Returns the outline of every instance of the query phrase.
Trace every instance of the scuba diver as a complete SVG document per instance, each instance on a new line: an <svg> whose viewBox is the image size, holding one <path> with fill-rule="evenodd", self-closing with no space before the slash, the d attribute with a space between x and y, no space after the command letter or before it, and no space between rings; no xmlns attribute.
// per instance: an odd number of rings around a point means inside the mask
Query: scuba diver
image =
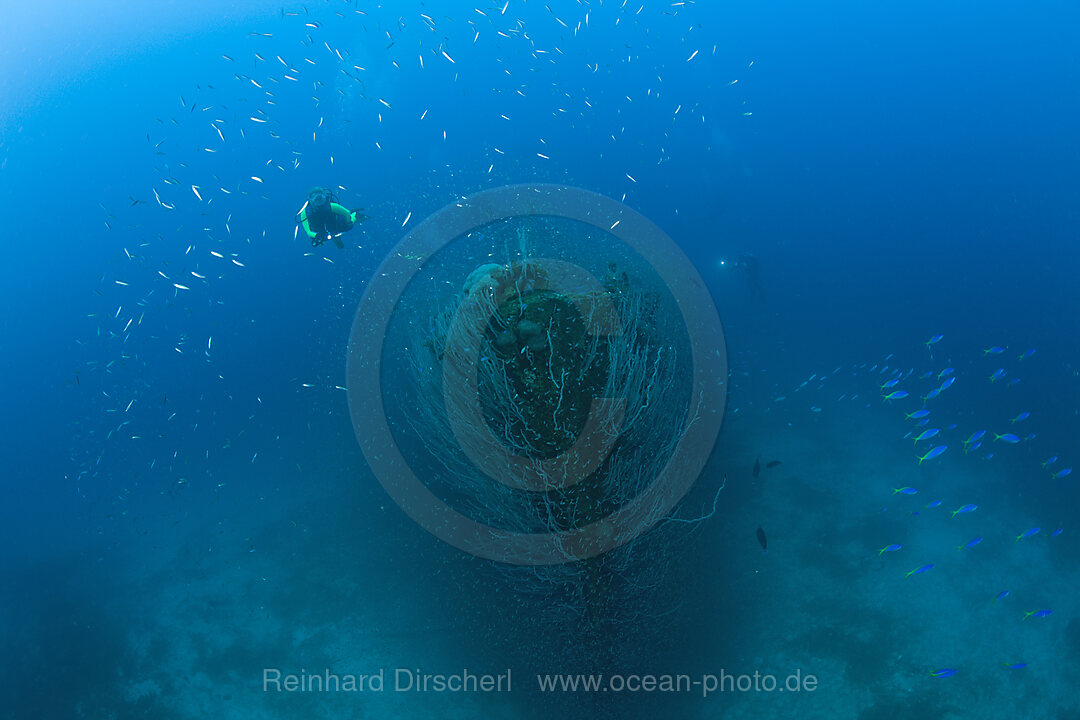
<svg viewBox="0 0 1080 720"><path fill-rule="evenodd" d="M329 239L340 249L344 249L344 243L340 236L352 228L356 223L365 221L369 217L358 210L351 211L340 205L331 191L317 186L311 190L307 200L297 215L297 222L307 235L313 247L318 247Z"/></svg>
<svg viewBox="0 0 1080 720"><path fill-rule="evenodd" d="M736 260L729 265L742 271L745 275L747 281L750 298L752 302L763 303L765 299L764 292L760 282L760 264L758 260L753 254L743 252L739 254Z"/></svg>

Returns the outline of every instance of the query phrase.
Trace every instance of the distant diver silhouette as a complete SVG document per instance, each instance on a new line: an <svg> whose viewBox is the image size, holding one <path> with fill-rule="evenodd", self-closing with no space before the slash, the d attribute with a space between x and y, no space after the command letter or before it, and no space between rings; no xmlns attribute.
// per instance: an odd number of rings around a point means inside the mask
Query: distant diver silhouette
<svg viewBox="0 0 1080 720"><path fill-rule="evenodd" d="M741 253L733 264L734 267L740 269L746 277L750 298L752 302L761 303L765 301L764 291L760 281L760 264L757 258L753 255L749 253Z"/></svg>

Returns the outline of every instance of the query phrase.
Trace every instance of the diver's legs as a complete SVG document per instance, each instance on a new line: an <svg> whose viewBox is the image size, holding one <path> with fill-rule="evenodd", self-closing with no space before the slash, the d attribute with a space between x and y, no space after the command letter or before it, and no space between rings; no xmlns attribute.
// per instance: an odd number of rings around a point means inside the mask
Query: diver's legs
<svg viewBox="0 0 1080 720"><path fill-rule="evenodd" d="M747 278L747 291L748 297L751 303L764 303L764 291L757 279L748 275Z"/></svg>

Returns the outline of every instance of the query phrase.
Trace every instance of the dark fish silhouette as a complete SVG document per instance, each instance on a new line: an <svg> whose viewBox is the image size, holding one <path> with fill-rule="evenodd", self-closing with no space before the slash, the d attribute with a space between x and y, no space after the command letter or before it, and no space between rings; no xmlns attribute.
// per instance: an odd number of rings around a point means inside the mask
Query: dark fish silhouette
<svg viewBox="0 0 1080 720"><path fill-rule="evenodd" d="M760 475L761 467L760 460L756 458L752 473L754 478L756 478Z"/></svg>
<svg viewBox="0 0 1080 720"><path fill-rule="evenodd" d="M756 535L759 542L764 552L767 553L767 541L765 533L761 527L758 527Z"/></svg>
<svg viewBox="0 0 1080 720"><path fill-rule="evenodd" d="M768 462L765 467L768 468L772 468L782 464L782 461L777 460L773 460L773 461Z"/></svg>

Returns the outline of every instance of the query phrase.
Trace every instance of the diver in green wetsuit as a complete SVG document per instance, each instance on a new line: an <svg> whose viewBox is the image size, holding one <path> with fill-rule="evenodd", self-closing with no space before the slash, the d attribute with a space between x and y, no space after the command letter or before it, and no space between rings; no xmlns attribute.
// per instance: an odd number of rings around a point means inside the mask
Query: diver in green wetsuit
<svg viewBox="0 0 1080 720"><path fill-rule="evenodd" d="M298 213L297 221L310 240L313 247L319 246L329 239L340 249L345 248L341 236L356 224L369 218L359 210L351 211L338 203L332 192L324 188L316 187L310 191L307 201Z"/></svg>

